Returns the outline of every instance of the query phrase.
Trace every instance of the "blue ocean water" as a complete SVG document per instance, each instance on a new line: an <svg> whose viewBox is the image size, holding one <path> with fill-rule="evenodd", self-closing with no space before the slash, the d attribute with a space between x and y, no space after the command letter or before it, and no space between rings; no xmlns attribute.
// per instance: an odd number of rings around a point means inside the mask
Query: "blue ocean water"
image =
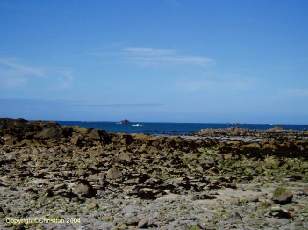
<svg viewBox="0 0 308 230"><path fill-rule="evenodd" d="M94 122L72 121L57 121L62 125L74 126L78 126L88 128L93 128L102 129L106 131L113 132L137 133L156 134L172 134L183 135L198 131L202 129L209 128L225 128L236 127L252 129L259 130L264 130L278 126L285 129L300 130L308 130L308 125L280 125L258 124L218 124L196 123L162 123L140 122L133 122L126 125L115 122Z"/></svg>

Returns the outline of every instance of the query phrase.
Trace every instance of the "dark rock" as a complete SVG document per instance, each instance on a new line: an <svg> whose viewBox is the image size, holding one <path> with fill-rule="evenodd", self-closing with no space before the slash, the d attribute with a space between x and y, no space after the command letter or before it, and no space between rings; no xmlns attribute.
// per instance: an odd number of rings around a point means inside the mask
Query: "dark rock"
<svg viewBox="0 0 308 230"><path fill-rule="evenodd" d="M197 194L192 197L193 200L200 200L211 199L215 199L216 197L207 193L200 193L202 194Z"/></svg>
<svg viewBox="0 0 308 230"><path fill-rule="evenodd" d="M164 192L159 190L148 188L140 188L142 189L137 189L137 191L135 191L134 195L136 195L142 199L152 200L155 199L161 195L165 193Z"/></svg>
<svg viewBox="0 0 308 230"><path fill-rule="evenodd" d="M62 135L66 138L67 138L71 137L73 132L73 128L71 127L62 127Z"/></svg>
<svg viewBox="0 0 308 230"><path fill-rule="evenodd" d="M51 197L55 195L53 190L51 189L53 188L48 188L46 191L46 195L47 197Z"/></svg>
<svg viewBox="0 0 308 230"><path fill-rule="evenodd" d="M292 214L287 210L280 207L272 207L270 213L271 216L278 218L284 219L288 219L292 218Z"/></svg>
<svg viewBox="0 0 308 230"><path fill-rule="evenodd" d="M130 135L126 134L122 134L121 136L120 134L120 143L126 145L130 145L133 141L133 137Z"/></svg>

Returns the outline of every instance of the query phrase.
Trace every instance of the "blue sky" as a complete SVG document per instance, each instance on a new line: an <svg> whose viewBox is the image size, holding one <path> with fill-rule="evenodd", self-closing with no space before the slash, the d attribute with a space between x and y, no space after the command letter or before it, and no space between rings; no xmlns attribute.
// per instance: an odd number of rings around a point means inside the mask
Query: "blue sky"
<svg viewBox="0 0 308 230"><path fill-rule="evenodd" d="M139 0L123 1L31 0L24 1L10 0L0 0L0 117L21 117L32 119L116 121L125 118L138 121L212 122L273 123L308 124L308 1L288 0L233 0L153 0L145 1Z"/></svg>

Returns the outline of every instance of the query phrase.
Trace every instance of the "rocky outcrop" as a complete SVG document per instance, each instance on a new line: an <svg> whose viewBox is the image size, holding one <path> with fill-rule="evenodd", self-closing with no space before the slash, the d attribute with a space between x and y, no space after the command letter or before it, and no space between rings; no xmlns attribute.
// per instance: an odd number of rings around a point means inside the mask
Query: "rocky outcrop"
<svg viewBox="0 0 308 230"><path fill-rule="evenodd" d="M260 134L249 131L252 136L210 135L180 137L176 136L154 136L139 134L108 133L102 130L76 127L64 127L52 122L0 119L0 193L2 197L0 204L0 215L18 217L57 212L61 213L78 214L91 213L100 220L123 229L140 227L174 229L180 226L195 226L207 229L212 227L203 225L203 219L219 222L224 229L229 229L244 218L248 218L247 208L258 216L257 223L273 218L282 219L297 218L293 212L305 213L301 206L292 209L293 201L307 203L306 188L298 192L288 190L268 191L262 186L265 182L274 187L279 181L302 184L308 181L307 151L308 147L306 137L300 133L294 134ZM215 211L209 216L205 216L210 212L207 208L212 206ZM306 222L301 220L304 215L298 218L299 223ZM227 217L222 210L230 211ZM227 223L221 222L225 218L229 218ZM263 189L268 195L264 198ZM249 192L245 191L253 185ZM243 200L243 194L248 198ZM244 135L241 131L236 134ZM233 199L237 194L238 200Z"/></svg>
<svg viewBox="0 0 308 230"><path fill-rule="evenodd" d="M13 144L22 145L27 145L27 143L31 143L51 145L53 144L64 143L69 141L73 144L80 147L85 146L91 146L96 145L101 143L105 144L111 141L110 137L107 133L102 130L92 129L88 129L76 127L63 127L58 124L54 122L38 121L29 121L22 119L0 119L0 133L2 144L15 145Z"/></svg>
<svg viewBox="0 0 308 230"><path fill-rule="evenodd" d="M151 151L151 149L170 151L196 152L199 148L213 147L217 148L221 154L238 154L251 155L254 157L263 157L267 155L278 155L294 157L298 156L308 158L308 140L304 132L279 131L268 131L262 132L236 128L226 129L209 129L200 131L197 135L192 137L160 136L151 136L140 134L131 135L127 134L107 133L103 130L82 128L78 127L62 127L58 124L54 122L34 121L30 122L23 119L0 119L0 144L24 146L28 144L46 145L51 146L69 142L77 147L104 146L111 144L115 150L120 148L134 149L134 151Z"/></svg>

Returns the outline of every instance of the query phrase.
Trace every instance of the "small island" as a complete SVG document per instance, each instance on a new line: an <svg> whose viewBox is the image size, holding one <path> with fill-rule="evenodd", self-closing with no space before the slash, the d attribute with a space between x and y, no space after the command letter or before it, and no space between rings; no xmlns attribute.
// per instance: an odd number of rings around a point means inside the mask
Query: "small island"
<svg viewBox="0 0 308 230"><path fill-rule="evenodd" d="M123 121L122 119L119 123L119 124L123 125L127 125L132 122L128 121L130 120L125 119Z"/></svg>

